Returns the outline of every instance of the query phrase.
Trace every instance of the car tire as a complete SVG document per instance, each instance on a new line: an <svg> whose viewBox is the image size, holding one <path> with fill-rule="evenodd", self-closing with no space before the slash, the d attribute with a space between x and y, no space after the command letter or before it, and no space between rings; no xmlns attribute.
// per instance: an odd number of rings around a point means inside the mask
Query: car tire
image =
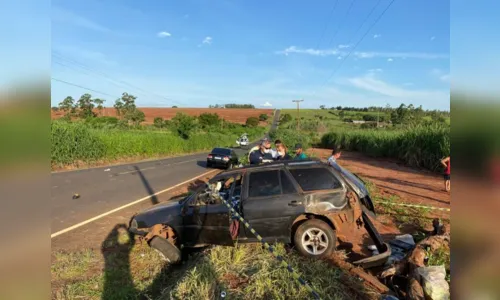
<svg viewBox="0 0 500 300"><path fill-rule="evenodd" d="M207 162L206 165L207 168L211 168L212 166L213 165L209 162Z"/></svg>
<svg viewBox="0 0 500 300"><path fill-rule="evenodd" d="M337 240L336 235L336 231L330 227L327 223L317 219L311 219L299 225L299 226L295 232L294 237L294 243L299 253L306 257L319 258L327 257L332 254L336 246Z"/></svg>
<svg viewBox="0 0 500 300"><path fill-rule="evenodd" d="M164 260L171 264L175 264L181 261L181 252L178 248L165 238L158 236L154 236L149 243L150 247L156 250Z"/></svg>

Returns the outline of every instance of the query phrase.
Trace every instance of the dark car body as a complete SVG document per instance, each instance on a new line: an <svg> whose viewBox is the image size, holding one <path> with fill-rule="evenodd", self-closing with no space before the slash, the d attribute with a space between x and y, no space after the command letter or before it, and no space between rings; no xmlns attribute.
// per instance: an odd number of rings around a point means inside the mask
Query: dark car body
<svg viewBox="0 0 500 300"><path fill-rule="evenodd" d="M189 247L210 244L232 246L236 240L240 243L259 242L246 226L239 226L236 236L231 234L232 218L225 204L207 196L207 191L215 191L232 205L266 242L292 243L294 230L299 222L312 218L317 218L330 225L337 232L337 237L347 240L354 230L366 230L376 245L380 254L355 262L366 267L379 265L385 262L390 254L390 248L383 241L371 222L369 215L375 216L373 204L361 180L346 170L339 172L319 161L310 159L303 161L283 161L262 165L245 167L222 172L211 179L207 187L175 203L159 204L134 216L131 222L130 231L143 236L150 234L154 226L167 226L175 232L175 242L178 246ZM357 200L351 200L353 193L357 196Z"/></svg>
<svg viewBox="0 0 500 300"><path fill-rule="evenodd" d="M232 169L232 167L238 165L238 157L234 150L227 148L214 148L207 157L207 167L217 167L229 169Z"/></svg>

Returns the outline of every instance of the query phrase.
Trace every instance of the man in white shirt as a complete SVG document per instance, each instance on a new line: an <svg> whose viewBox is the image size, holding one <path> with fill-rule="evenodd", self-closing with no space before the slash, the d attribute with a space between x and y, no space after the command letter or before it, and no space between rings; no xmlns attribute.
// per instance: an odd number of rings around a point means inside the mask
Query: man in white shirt
<svg viewBox="0 0 500 300"><path fill-rule="evenodd" d="M339 148L334 148L331 155L328 159L327 163L335 169L340 172L341 171L340 167L337 163L337 159L339 159L341 155L341 152Z"/></svg>

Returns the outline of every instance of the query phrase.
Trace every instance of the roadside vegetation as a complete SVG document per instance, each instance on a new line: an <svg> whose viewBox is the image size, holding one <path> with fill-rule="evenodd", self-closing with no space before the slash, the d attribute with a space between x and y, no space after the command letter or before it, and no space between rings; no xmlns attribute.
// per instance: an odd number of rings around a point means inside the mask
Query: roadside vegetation
<svg viewBox="0 0 500 300"><path fill-rule="evenodd" d="M139 298L152 299L220 299L222 293L226 293L226 299L310 299L310 293L294 279L267 250L256 244L240 245L233 247L210 247L190 254L189 259L180 265L172 266L166 265L157 253L145 244L136 243L123 231L104 242L100 252L88 249L70 253L58 252L53 254L51 271L52 299L135 299ZM277 244L276 251L304 278L310 283L323 299L374 299L373 292L345 272L326 261L307 259L287 250L282 244Z"/></svg>
<svg viewBox="0 0 500 300"><path fill-rule="evenodd" d="M373 107L367 108L350 108L334 107L327 109L323 105L322 109L316 110L308 109L300 110L300 120L297 119L297 112L293 110L282 110L279 130L272 135L283 140L291 147L295 142L301 142L305 146L315 146L327 148L340 147L344 150L358 151L374 157L384 157L398 159L411 166L424 168L433 171L439 171L441 167L439 162L442 158L450 155L450 113L436 110L426 111L419 107L401 104L397 109L388 107L382 108Z"/></svg>
<svg viewBox="0 0 500 300"><path fill-rule="evenodd" d="M114 107L119 117L102 116L102 100L92 98L91 94L85 94L76 102L70 97L65 98L57 109L64 112L64 117L51 123L51 162L53 168L68 166L90 165L132 158L136 159L168 156L208 150L216 146L227 147L236 146L235 141L242 133L247 133L250 140L254 140L263 136L268 127L259 125L259 118L248 118L246 125L242 125L228 122L222 119L216 113L204 113L196 118L179 112L171 121L156 117L152 125L142 125L145 120L144 114L135 105L136 97L123 92L122 98L116 100Z"/></svg>

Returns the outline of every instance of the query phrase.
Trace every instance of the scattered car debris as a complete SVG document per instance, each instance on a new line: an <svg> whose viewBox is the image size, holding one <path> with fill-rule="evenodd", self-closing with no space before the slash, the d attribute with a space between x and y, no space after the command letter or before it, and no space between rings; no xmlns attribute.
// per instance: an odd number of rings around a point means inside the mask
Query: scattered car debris
<svg viewBox="0 0 500 300"><path fill-rule="evenodd" d="M75 193L72 198L72 199L76 199L80 198L80 195L77 193Z"/></svg>
<svg viewBox="0 0 500 300"><path fill-rule="evenodd" d="M110 168L106 169L103 171L106 172L110 171Z"/></svg>

